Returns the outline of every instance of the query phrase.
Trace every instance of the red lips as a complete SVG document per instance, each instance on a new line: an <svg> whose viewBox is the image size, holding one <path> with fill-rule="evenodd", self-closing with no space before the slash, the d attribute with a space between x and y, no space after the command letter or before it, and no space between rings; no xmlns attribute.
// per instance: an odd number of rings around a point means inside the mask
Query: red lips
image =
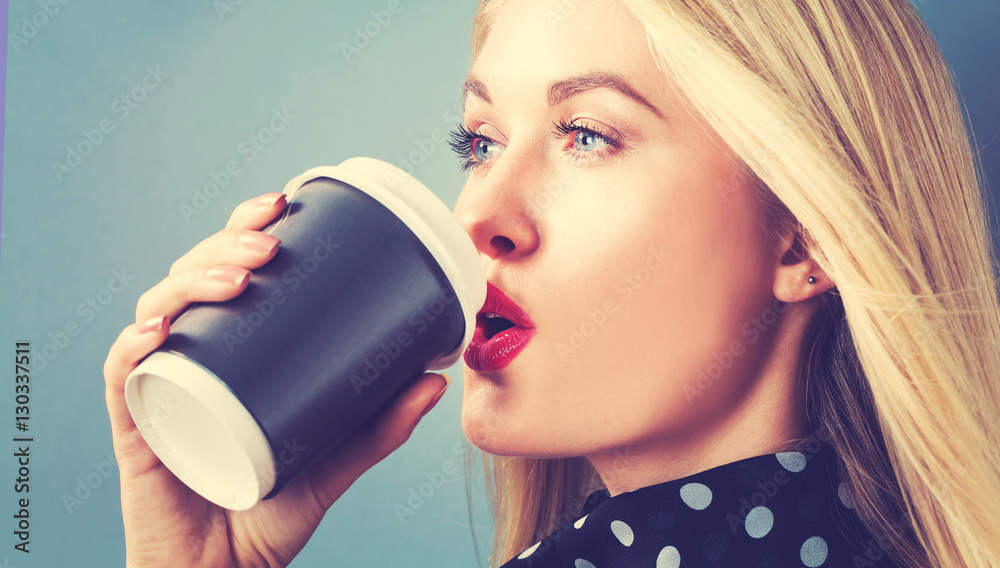
<svg viewBox="0 0 1000 568"><path fill-rule="evenodd" d="M535 332L534 324L528 315L514 302L492 283L487 282L487 293L484 305L477 315L475 332L471 341L464 354L465 363L475 371L494 371L506 367L526 345Z"/></svg>

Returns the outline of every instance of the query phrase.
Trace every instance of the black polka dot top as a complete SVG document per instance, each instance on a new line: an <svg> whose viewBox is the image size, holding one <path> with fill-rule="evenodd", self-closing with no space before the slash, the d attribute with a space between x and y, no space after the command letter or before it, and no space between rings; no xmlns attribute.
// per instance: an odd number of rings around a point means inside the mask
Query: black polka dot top
<svg viewBox="0 0 1000 568"><path fill-rule="evenodd" d="M504 564L501 568L697 568L720 567L759 568L816 567L832 568L851 567L899 568L884 553L891 545L883 534L879 539L864 530L855 512L849 495L836 475L834 449L814 438L803 450L754 456L678 479L640 488L611 497L605 488L589 494L578 518L564 525Z"/></svg>

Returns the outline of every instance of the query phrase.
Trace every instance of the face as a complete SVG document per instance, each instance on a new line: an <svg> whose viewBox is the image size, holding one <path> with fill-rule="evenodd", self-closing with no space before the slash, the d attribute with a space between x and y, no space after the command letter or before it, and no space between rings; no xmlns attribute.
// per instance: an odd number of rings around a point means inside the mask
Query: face
<svg viewBox="0 0 1000 568"><path fill-rule="evenodd" d="M649 53L643 26L616 0L563 3L537 0L507 0L469 76L465 115L469 176L454 211L478 249L487 278L529 315L536 329L527 345L501 369L477 371L465 365L462 424L469 441L488 452L501 455L566 457L699 437L740 408L766 341L749 341L747 326L771 305L775 258L759 224L755 196L732 155L676 93ZM731 355L734 341L743 346L739 355ZM702 371L718 378L698 380Z"/></svg>

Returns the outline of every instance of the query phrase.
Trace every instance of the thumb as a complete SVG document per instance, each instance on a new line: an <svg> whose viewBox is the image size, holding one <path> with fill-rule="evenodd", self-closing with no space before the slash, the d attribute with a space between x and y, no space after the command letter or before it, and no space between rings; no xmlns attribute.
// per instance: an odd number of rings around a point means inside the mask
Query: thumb
<svg viewBox="0 0 1000 568"><path fill-rule="evenodd" d="M410 436L424 414L434 406L450 385L450 377L446 374L424 373L387 403L385 407L370 418L353 434L310 467L306 474L319 504L324 512L365 472L401 446Z"/></svg>

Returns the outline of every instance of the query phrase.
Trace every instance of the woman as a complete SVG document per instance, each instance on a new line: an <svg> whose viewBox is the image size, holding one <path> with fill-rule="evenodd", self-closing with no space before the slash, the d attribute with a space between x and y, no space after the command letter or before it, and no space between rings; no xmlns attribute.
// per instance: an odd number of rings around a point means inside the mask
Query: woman
<svg viewBox="0 0 1000 568"><path fill-rule="evenodd" d="M907 0L753 0L493 0L481 3L473 26L473 66L465 85L465 120L453 137L470 177L454 209L480 253L503 322L480 313L478 338L467 351L461 423L469 440L484 453L498 520L491 566L976 566L1000 566L1000 396L998 389L1000 322L994 260L971 148L946 64ZM241 513L218 509L189 490L166 470L137 433L123 401L123 382L129 371L169 334L169 323L192 301L223 301L241 293L249 272L272 258L279 243L260 231L285 205L280 195L270 194L237 206L227 226L175 262L166 278L139 298L136 321L113 344L106 363L107 399L119 464L129 566L285 566L302 547L333 502L365 471L403 443L447 379L427 373L351 439L294 481L275 498ZM531 331L528 343L511 350L502 330L515 323Z"/></svg>

